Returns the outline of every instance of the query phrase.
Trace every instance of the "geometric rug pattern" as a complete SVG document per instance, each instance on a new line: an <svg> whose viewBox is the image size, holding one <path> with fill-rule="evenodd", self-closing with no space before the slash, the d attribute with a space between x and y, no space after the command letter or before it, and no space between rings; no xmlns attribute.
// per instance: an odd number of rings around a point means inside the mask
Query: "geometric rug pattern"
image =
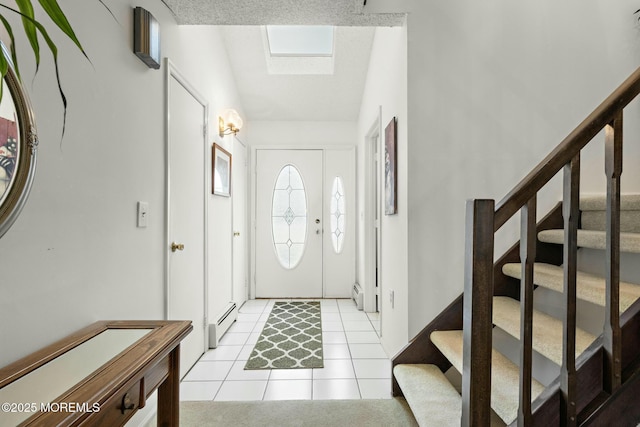
<svg viewBox="0 0 640 427"><path fill-rule="evenodd" d="M261 334L246 364L244 369L285 369L308 368L323 368L323 360L320 301L300 301L284 302L280 301L275 303Z"/></svg>

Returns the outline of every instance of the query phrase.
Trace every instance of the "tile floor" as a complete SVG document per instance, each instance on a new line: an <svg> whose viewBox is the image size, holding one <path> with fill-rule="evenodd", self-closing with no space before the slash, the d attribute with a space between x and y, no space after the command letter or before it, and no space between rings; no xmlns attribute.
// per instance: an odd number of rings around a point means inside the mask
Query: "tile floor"
<svg viewBox="0 0 640 427"><path fill-rule="evenodd" d="M264 326L275 300L249 300L240 308L238 319L223 337L218 347L206 352L181 382L180 400L213 400L218 401L273 400L378 399L391 399L391 363L378 338L380 323L378 314L359 311L352 300L321 299L323 339L324 368L306 369L243 370L244 366Z"/></svg>

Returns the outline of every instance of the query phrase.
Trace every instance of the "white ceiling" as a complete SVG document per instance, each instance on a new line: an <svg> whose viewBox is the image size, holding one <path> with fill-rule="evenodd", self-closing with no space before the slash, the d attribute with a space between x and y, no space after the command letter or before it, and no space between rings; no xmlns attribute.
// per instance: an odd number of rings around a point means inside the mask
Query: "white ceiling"
<svg viewBox="0 0 640 427"><path fill-rule="evenodd" d="M221 30L246 117L249 121L357 121L368 66L375 26L403 25L405 14L368 14L363 12L363 0L310 0L302 2L298 0L162 0L173 12L179 24L224 25ZM335 34L334 73L321 75L269 74L262 27L268 24L293 25L338 25Z"/></svg>
<svg viewBox="0 0 640 427"><path fill-rule="evenodd" d="M229 26L223 28L222 32L245 112L249 120L275 120L280 121L295 120L332 121L336 120L355 121L359 112L369 60L374 29L366 27L337 27L335 35L334 75L276 75L267 73L267 59L263 42L262 27L256 26Z"/></svg>

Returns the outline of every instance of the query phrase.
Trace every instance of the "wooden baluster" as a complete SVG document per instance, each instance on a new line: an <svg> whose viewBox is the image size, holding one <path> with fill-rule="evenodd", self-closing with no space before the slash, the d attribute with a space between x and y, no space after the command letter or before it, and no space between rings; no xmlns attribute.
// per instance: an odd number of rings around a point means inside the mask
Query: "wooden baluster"
<svg viewBox="0 0 640 427"><path fill-rule="evenodd" d="M576 407L576 369L575 358L576 316L576 284L577 262L577 234L579 219L580 156L578 153L564 168L563 195L564 239L563 258L564 266L564 296L565 310L563 320L563 364L561 368L561 412L560 421L562 426L577 426Z"/></svg>
<svg viewBox="0 0 640 427"><path fill-rule="evenodd" d="M612 393L621 385L621 339L619 301L619 274L620 252L620 178L622 171L622 134L623 116L621 110L611 123L605 127L605 171L607 179L606 246L606 285L607 283L604 334L605 365L604 382L604 387L607 392Z"/></svg>
<svg viewBox="0 0 640 427"><path fill-rule="evenodd" d="M466 233L465 276L463 327L464 342L463 346L462 415L461 426L490 426L491 414L491 375L492 329L493 269L494 239L494 216L495 202L491 200L471 200L467 202Z"/></svg>
<svg viewBox="0 0 640 427"><path fill-rule="evenodd" d="M520 398L518 416L518 426L528 426L532 424L531 405L532 357L532 330L534 274L534 266L536 255L536 244L537 240L536 231L536 195L521 209L521 229L520 252L522 274L521 272L520 303L521 309L520 324Z"/></svg>

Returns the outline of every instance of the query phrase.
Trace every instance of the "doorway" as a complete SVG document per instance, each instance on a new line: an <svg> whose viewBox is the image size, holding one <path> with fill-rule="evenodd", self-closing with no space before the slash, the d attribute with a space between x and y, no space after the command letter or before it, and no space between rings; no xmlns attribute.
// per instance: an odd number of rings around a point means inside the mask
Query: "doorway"
<svg viewBox="0 0 640 427"><path fill-rule="evenodd" d="M207 148L206 131L208 108L206 101L177 70L167 59L166 90L167 136L166 147L167 157L166 216L167 220L166 241L166 281L167 296L166 319L171 320L191 320L194 330L181 342L180 377L184 376L205 351L207 268L207 235L206 170Z"/></svg>
<svg viewBox="0 0 640 427"><path fill-rule="evenodd" d="M278 148L255 148L254 164L255 192L252 213L255 226L253 284L253 294L257 298L350 298L355 283L356 267L356 186L355 147L351 146L336 147L311 147L304 149Z"/></svg>
<svg viewBox="0 0 640 427"><path fill-rule="evenodd" d="M382 295L381 288L381 273L380 269L381 261L381 204L380 199L381 175L381 126L380 113L367 134L365 142L365 207L364 214L365 218L364 249L364 311L369 312L379 312L381 307L380 295Z"/></svg>

